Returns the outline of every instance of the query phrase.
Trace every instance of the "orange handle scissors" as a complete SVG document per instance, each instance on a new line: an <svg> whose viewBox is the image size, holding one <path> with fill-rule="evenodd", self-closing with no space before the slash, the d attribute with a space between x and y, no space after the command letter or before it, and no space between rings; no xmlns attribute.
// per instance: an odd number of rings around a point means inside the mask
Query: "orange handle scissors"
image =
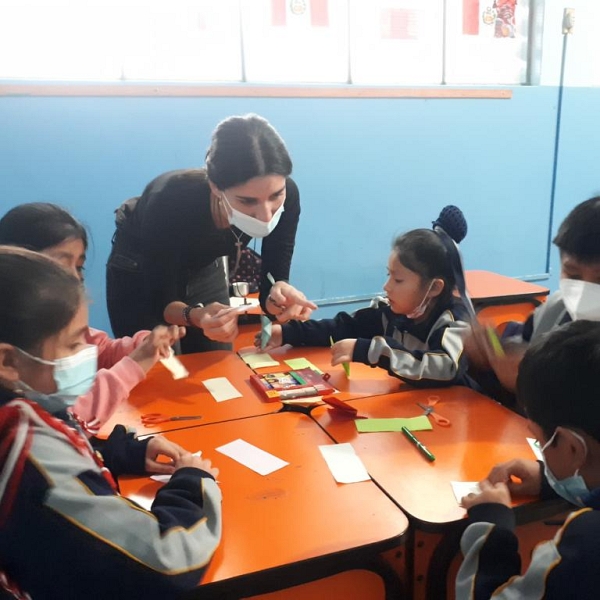
<svg viewBox="0 0 600 600"><path fill-rule="evenodd" d="M171 416L160 413L149 413L141 416L141 419L144 426L148 427L162 423L170 421L179 421L201 419L202 417L201 415L191 416Z"/></svg>
<svg viewBox="0 0 600 600"><path fill-rule="evenodd" d="M433 395L428 397L427 405L420 403L416 404L425 411L425 415L431 417L434 421L437 424L444 427L450 426L451 424L450 420L436 412L434 407L440 399L440 396Z"/></svg>

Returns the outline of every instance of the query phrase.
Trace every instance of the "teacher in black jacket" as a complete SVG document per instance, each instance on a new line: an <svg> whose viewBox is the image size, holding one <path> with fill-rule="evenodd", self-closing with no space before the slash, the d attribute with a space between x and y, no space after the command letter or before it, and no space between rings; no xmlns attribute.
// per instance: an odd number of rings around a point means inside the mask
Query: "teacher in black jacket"
<svg viewBox="0 0 600 600"><path fill-rule="evenodd" d="M148 184L141 196L127 201L117 211L117 226L107 267L107 294L108 310L115 337L130 335L141 329L150 329L162 322L188 326L188 333L181 343L183 354L229 347L238 332L237 321L239 313L229 307L229 285L223 257L231 256L237 266L242 250L252 238L262 238L260 300L263 310L282 322L292 319L307 319L316 306L288 282L300 210L299 190L290 176L292 164L283 140L266 120L256 115L233 116L221 122L214 131L204 168L173 171L161 175Z"/></svg>

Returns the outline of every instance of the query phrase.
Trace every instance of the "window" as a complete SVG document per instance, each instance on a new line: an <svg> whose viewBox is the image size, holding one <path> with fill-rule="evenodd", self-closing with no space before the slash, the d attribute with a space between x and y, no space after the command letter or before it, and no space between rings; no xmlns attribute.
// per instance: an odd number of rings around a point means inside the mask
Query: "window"
<svg viewBox="0 0 600 600"><path fill-rule="evenodd" d="M4 0L0 5L0 78L38 80L299 83L351 83L364 85L468 83L525 84L527 71L529 13L532 0L418 0L121 0L117 2L106 0Z"/></svg>

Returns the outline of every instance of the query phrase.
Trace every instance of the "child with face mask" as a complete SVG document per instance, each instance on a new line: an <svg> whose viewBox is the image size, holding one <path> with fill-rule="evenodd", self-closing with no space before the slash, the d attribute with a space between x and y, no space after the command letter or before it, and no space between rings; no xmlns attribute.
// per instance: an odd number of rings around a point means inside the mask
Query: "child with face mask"
<svg viewBox="0 0 600 600"><path fill-rule="evenodd" d="M419 229L407 232L396 239L388 261L388 278L384 286L386 298L376 298L369 308L359 310L352 315L343 312L330 319L290 322L283 325L273 324L271 338L266 350L285 344L296 346L329 346L333 339L331 365L353 361L383 368L391 375L416 386L437 386L459 384L467 384L463 339L469 330L467 311L460 299L454 296L455 280L448 254L439 232L435 230ZM460 209L448 206L442 213L463 223L462 231L438 220L435 224L452 236L454 242L459 242L466 233L466 224Z"/></svg>
<svg viewBox="0 0 600 600"><path fill-rule="evenodd" d="M0 451L0 595L10 590L15 598L171 598L196 586L221 537L221 495L214 479L218 473L207 460L198 457L160 436L138 440L118 425L103 446L101 461L60 396L76 380L81 393L94 382L96 347L87 343L87 305L80 281L50 258L24 249L0 246ZM151 513L120 497L114 480L120 474L171 473L171 481L158 491Z"/></svg>
<svg viewBox="0 0 600 600"><path fill-rule="evenodd" d="M89 327L85 336L89 347L86 354L76 360L86 362L78 367L81 372L81 381L73 380L61 390L61 396L89 433L94 435L127 397L133 388L146 378L146 374L160 358L169 357L171 347L185 332L184 328L158 326L152 331L141 330L130 337L112 339L105 332ZM18 246L39 252L53 259L83 281L88 240L86 228L62 207L48 203L26 203L12 208L0 220L0 245ZM84 370L96 359L100 370L89 387ZM81 392L82 386L86 386L86 393Z"/></svg>
<svg viewBox="0 0 600 600"><path fill-rule="evenodd" d="M561 274L559 289L534 311L525 323L509 323L503 334L504 355L499 355L489 343L489 338L481 328L473 328L472 344L467 345L470 363L477 365L478 372L477 379L491 396L512 407L515 401L514 394L519 364L528 345L540 336L563 324L580 319L600 321L600 197L594 197L576 206L568 215L560 226L554 241L560 252Z"/></svg>
<svg viewBox="0 0 600 600"><path fill-rule="evenodd" d="M461 547L465 557L457 577L456 598L517 598L525 600L542 598L596 598L600 589L600 561L597 549L600 532L600 407L594 396L600 376L600 322L579 321L560 327L537 339L528 349L520 365L516 391L530 421L530 429L542 446L544 461L537 462L518 459L496 466L481 484L482 494L470 494L461 500L468 510L471 523L462 536ZM536 547L528 570L521 576L517 540L514 534L515 518L511 506L511 494L539 495L543 500L559 496L579 508L567 518L553 539Z"/></svg>

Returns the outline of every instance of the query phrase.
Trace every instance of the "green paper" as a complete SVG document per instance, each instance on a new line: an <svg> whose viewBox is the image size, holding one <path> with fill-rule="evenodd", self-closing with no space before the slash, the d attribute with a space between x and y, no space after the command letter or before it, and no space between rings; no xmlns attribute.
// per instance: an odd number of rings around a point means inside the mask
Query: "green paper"
<svg viewBox="0 0 600 600"><path fill-rule="evenodd" d="M269 318L262 314L260 318L261 320L260 347L262 351L268 344L271 338L272 332L272 324Z"/></svg>
<svg viewBox="0 0 600 600"><path fill-rule="evenodd" d="M303 357L298 357L300 358L296 358L285 360L284 361L290 368L294 370L298 370L306 368L310 368L320 374L324 373L317 367L307 359Z"/></svg>
<svg viewBox="0 0 600 600"><path fill-rule="evenodd" d="M433 430L432 426L427 416L423 415L418 417L408 418L388 418L360 419L354 420L359 433L374 432L384 432L401 431L402 426L411 431Z"/></svg>

